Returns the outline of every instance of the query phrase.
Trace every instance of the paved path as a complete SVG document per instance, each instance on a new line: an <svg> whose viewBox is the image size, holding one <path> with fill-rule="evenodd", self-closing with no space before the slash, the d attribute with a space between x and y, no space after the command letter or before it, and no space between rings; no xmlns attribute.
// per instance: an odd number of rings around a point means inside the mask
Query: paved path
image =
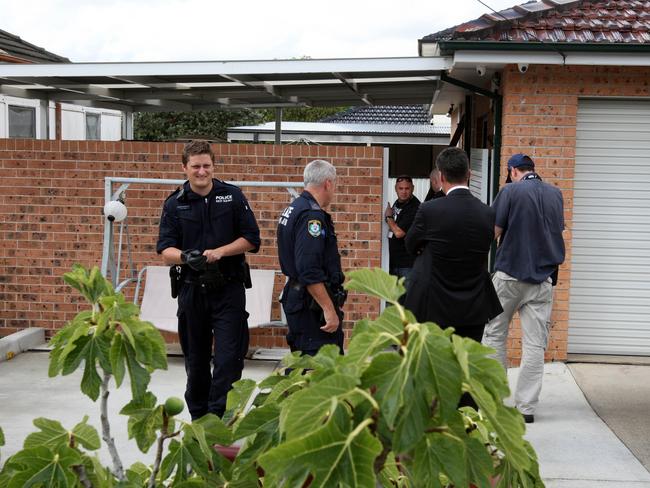
<svg viewBox="0 0 650 488"><path fill-rule="evenodd" d="M576 383L568 367L562 363L546 364L543 389L534 424L528 424L526 436L538 453L541 474L548 488L650 488L650 474L636 458L591 408L584 395ZM512 385L518 369L510 369L509 375ZM626 398L620 398L621 402L625 402Z"/></svg>
<svg viewBox="0 0 650 488"><path fill-rule="evenodd" d="M543 477L548 488L650 488L650 474L624 444L594 412L565 363L546 364L543 391L535 423L528 425L527 436L537 451ZM21 448L22 442L27 434L35 430L31 422L34 417L42 416L60 420L65 427L71 427L88 414L93 425L99 426L98 406L79 392L80 374L51 378L47 377L48 353L29 352L0 364L0 425L4 430L7 443L0 451L2 461ZM126 428L127 418L116 414L130 398L128 385L112 393L109 402L114 427L113 433L125 465L129 465L138 460L148 463L153 462L153 450L143 456L132 441L128 441ZM181 358L169 358L169 371L153 373L151 389L160 401L170 396L182 396L186 379ZM272 369L276 362L264 361L248 361L244 376L256 379L264 378ZM619 398L611 403L613 413L634 411L641 406L636 403L636 398L620 394ZM605 370L592 370L571 365L578 377L601 378L606 375ZM611 381L616 383L620 372L612 369ZM644 386L648 381L640 375L631 382L641 381ZM516 377L517 369L511 369L509 373L511 381ZM108 454L101 450L100 457L108 463ZM188 418L186 410L180 417ZM633 377L629 370L624 375Z"/></svg>
<svg viewBox="0 0 650 488"><path fill-rule="evenodd" d="M22 448L22 443L28 434L37 430L32 423L33 418L44 417L60 421L65 428L71 428L83 419L84 414L90 416L89 422L101 433L99 418L99 401L95 403L80 392L79 387L82 372L81 368L71 375L49 378L47 374L49 361L47 352L29 352L18 355L11 360L0 363L0 425L4 431L6 445L0 448L0 463ZM113 435L124 465L128 466L138 460L153 465L155 451L153 447L145 455L140 452L134 441L128 440L127 427L128 416L119 415L119 411L131 398L129 385L127 379L117 391L112 383L109 401L109 416ZM183 397L186 378L182 358L170 357L168 361L169 370L153 372L149 390L157 396L159 403L171 396ZM276 361L247 361L244 376L258 381L267 376L275 366ZM110 457L102 442L100 457L105 464L110 464ZM179 417L189 421L189 414L186 408Z"/></svg>

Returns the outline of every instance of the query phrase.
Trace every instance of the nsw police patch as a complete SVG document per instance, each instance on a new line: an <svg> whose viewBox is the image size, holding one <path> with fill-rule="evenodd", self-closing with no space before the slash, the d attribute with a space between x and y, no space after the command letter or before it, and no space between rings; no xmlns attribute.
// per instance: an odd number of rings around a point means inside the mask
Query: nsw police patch
<svg viewBox="0 0 650 488"><path fill-rule="evenodd" d="M309 221L308 222L308 233L313 237L318 237L321 233L322 225L320 221L318 220L311 220Z"/></svg>

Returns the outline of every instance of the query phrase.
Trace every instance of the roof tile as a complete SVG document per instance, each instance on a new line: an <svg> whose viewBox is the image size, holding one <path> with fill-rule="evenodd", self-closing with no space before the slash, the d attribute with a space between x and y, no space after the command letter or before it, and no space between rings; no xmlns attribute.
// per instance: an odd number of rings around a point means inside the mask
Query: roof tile
<svg viewBox="0 0 650 488"><path fill-rule="evenodd" d="M71 61L68 58L62 57L30 43L11 33L0 29L0 50L12 56L36 63L67 63Z"/></svg>
<svg viewBox="0 0 650 488"><path fill-rule="evenodd" d="M533 0L496 13L487 13L479 18L440 32L425 36L422 40L426 42L436 42L445 40L500 41L527 42L534 41L584 43L588 42L641 44L650 42L650 0Z"/></svg>

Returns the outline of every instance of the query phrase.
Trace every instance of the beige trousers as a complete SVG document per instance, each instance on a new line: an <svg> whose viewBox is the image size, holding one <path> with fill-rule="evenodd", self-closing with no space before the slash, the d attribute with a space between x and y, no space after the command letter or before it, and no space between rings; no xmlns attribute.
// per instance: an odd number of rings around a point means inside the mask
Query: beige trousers
<svg viewBox="0 0 650 488"><path fill-rule="evenodd" d="M535 284L523 282L499 270L493 275L492 280L504 311L488 323L485 328L482 343L495 349L497 358L507 370L506 353L506 344L510 323L515 312L519 312L522 334L522 356L520 370L515 391L515 405L523 414L534 414L541 393L544 364L544 354L548 341L553 292L550 278L543 283Z"/></svg>

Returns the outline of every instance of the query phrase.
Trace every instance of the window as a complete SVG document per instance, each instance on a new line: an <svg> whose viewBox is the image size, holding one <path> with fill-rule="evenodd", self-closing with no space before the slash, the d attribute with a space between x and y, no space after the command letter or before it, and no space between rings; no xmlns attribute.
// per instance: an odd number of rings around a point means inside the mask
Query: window
<svg viewBox="0 0 650 488"><path fill-rule="evenodd" d="M36 138L36 109L32 107L28 107L9 105L8 108L8 116L9 138Z"/></svg>
<svg viewBox="0 0 650 488"><path fill-rule="evenodd" d="M97 113L91 113L87 112L85 115L86 125L86 140L101 140L101 115Z"/></svg>

